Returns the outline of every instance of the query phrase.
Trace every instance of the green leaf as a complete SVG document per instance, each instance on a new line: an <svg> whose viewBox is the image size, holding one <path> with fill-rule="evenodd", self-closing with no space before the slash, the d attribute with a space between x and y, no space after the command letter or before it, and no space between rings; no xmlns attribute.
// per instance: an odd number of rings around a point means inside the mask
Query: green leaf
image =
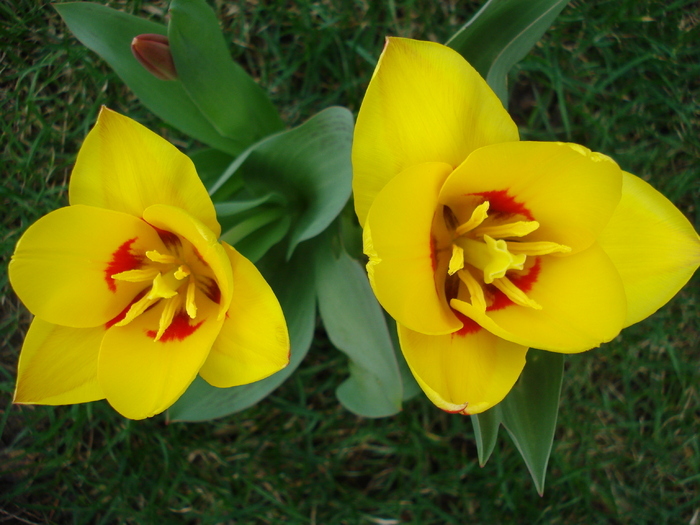
<svg viewBox="0 0 700 525"><path fill-rule="evenodd" d="M231 139L244 148L271 134L284 129L282 120L264 90L231 58L214 12L204 0L173 0L170 4L168 34L171 51L179 79L194 103L220 134Z"/></svg>
<svg viewBox="0 0 700 525"><path fill-rule="evenodd" d="M528 352L526 365L516 385L503 402L498 405L501 411L503 424L510 435L525 461L539 494L543 494L547 466L552 447L556 425L563 373L563 354L530 349Z"/></svg>
<svg viewBox="0 0 700 525"><path fill-rule="evenodd" d="M250 199L234 200L214 204L215 206L217 217L223 217L236 215L245 212L249 211L262 205L267 203L274 202L278 204L283 204L284 201L278 194L272 193L259 197Z"/></svg>
<svg viewBox="0 0 700 525"><path fill-rule="evenodd" d="M222 136L204 116L190 98L179 81L169 81L159 80L146 70L133 56L131 50L131 42L136 35L149 33L166 35L166 27L95 3L60 3L54 6L69 28L81 43L102 57L137 96L143 104L159 117L188 135L212 147L234 156L240 153L242 149L241 145L226 137Z"/></svg>
<svg viewBox="0 0 700 525"><path fill-rule="evenodd" d="M253 233L237 242L235 246L237 250L250 260L256 262L268 252L271 248L282 240L289 230L291 222L289 215L283 215L280 218L261 227Z"/></svg>
<svg viewBox="0 0 700 525"><path fill-rule="evenodd" d="M488 0L478 12L456 33L448 40L447 45L460 53L482 76L496 93L506 108L508 104L507 76L512 66L525 57L570 0Z"/></svg>
<svg viewBox="0 0 700 525"><path fill-rule="evenodd" d="M228 178L241 171L250 193L260 196L272 191L284 195L288 202L288 211L293 220L289 238L287 257L291 255L298 244L315 236L324 231L342 210L350 195L352 173L350 157L353 127L353 117L346 108L332 107L320 112L298 127L264 139L241 154L214 186L212 196L216 200L220 192L227 192Z"/></svg>
<svg viewBox="0 0 700 525"><path fill-rule="evenodd" d="M291 357L289 365L284 369L263 380L247 385L223 389L214 388L198 376L187 391L168 411L168 421L204 421L222 417L245 409L257 403L282 384L297 368L308 351L313 338L316 318L313 266L308 263L313 259L313 247L308 243L304 243L292 259L285 264L283 254L271 253L265 259L267 264L261 264L261 270L280 302L287 322L291 344Z"/></svg>
<svg viewBox="0 0 700 525"><path fill-rule="evenodd" d="M486 464L492 453L495 447L502 418L500 404L482 413L470 416L474 430L478 456L480 466L482 467Z"/></svg>
<svg viewBox="0 0 700 525"><path fill-rule="evenodd" d="M197 172L205 187L210 188L213 183L220 178L221 175L231 163L234 159L229 155L216 149L207 148L193 152L188 155L195 165Z"/></svg>
<svg viewBox="0 0 700 525"><path fill-rule="evenodd" d="M351 258L340 244L339 239L327 231L322 237L315 257L316 281L320 315L329 338L333 345L347 355L350 360L350 377L337 388L336 393L339 400L348 410L360 416L376 418L390 416L400 411L403 392L400 374L393 347L381 308L374 296L364 270L357 261Z"/></svg>
<svg viewBox="0 0 700 525"><path fill-rule="evenodd" d="M421 389L414 377L405 359L401 350L395 320L389 316L385 311L384 316L391 338L395 353L395 356L398 364L403 390L402 402L410 400L421 392Z"/></svg>

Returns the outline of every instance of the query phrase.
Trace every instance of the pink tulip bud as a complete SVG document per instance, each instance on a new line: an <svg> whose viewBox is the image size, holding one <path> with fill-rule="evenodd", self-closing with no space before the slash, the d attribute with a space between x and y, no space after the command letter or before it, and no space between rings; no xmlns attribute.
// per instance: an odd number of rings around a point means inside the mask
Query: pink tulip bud
<svg viewBox="0 0 700 525"><path fill-rule="evenodd" d="M167 36L156 34L142 34L137 36L132 40L131 49L133 54L143 67L156 77L162 80L176 80L178 77L170 50Z"/></svg>

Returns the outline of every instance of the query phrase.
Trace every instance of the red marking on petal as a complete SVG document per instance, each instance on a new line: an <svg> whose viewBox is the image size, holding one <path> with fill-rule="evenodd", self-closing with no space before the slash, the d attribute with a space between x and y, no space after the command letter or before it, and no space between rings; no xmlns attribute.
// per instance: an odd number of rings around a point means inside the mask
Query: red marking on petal
<svg viewBox="0 0 700 525"><path fill-rule="evenodd" d="M194 253L201 263L208 267L209 267L209 265L196 248L193 245L193 251Z"/></svg>
<svg viewBox="0 0 700 525"><path fill-rule="evenodd" d="M431 265L434 274L437 270L437 257L436 253L437 249L437 241L435 237L431 235L430 238L430 251Z"/></svg>
<svg viewBox="0 0 700 525"><path fill-rule="evenodd" d="M534 265L529 268L525 274L508 276L512 283L525 293L530 291L538 278L541 268L540 258L536 257ZM489 284L488 289L493 295L493 301L491 305L487 307L487 311L491 311L500 310L510 305L514 304L505 294L493 286Z"/></svg>
<svg viewBox="0 0 700 525"><path fill-rule="evenodd" d="M123 243L112 255L112 257L105 270L105 280L110 291L116 292L116 284L112 276L119 273L140 268L143 262L143 256L136 254L131 251L131 246L138 238L133 238Z"/></svg>
<svg viewBox="0 0 700 525"><path fill-rule="evenodd" d="M182 341L191 335L203 324L204 320L194 325L190 325L190 317L184 312L179 312L174 318L159 340L161 342L178 341ZM154 339L157 335L157 331L153 330L145 331L147 336Z"/></svg>
<svg viewBox="0 0 700 525"><path fill-rule="evenodd" d="M481 330L481 326L476 322L472 319L468 317L460 312L453 310L453 312L459 320L463 323L463 327L456 331L451 334L452 337L463 337L467 335L475 333Z"/></svg>
<svg viewBox="0 0 700 525"><path fill-rule="evenodd" d="M151 225L167 248L181 247L181 242L179 237L174 233L164 230L155 227Z"/></svg>
<svg viewBox="0 0 700 525"><path fill-rule="evenodd" d="M203 284L203 291L208 298L213 302L220 305L221 297L221 292L219 287L216 281L212 279L209 279L208 282Z"/></svg>
<svg viewBox="0 0 700 525"><path fill-rule="evenodd" d="M499 190L468 194L481 196L490 203L489 209L489 213L516 214L522 215L529 220L535 220L528 208L523 203L516 201L513 197L508 194L507 190Z"/></svg>
<svg viewBox="0 0 700 525"><path fill-rule="evenodd" d="M464 407L464 408L453 410L449 410L442 408L442 410L448 413L453 414L458 414L469 415L468 411L467 410L468 402Z"/></svg>

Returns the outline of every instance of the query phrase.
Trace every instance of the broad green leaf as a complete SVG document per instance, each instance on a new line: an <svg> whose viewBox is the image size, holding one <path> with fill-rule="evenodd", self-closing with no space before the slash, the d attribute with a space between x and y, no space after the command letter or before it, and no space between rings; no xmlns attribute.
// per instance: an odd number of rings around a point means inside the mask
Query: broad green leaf
<svg viewBox="0 0 700 525"><path fill-rule="evenodd" d="M188 154L195 165L197 172L205 187L210 188L215 181L219 179L221 175L231 163L234 159L229 155L216 149L208 148L196 151Z"/></svg>
<svg viewBox="0 0 700 525"><path fill-rule="evenodd" d="M492 453L495 447L502 418L500 404L482 413L470 416L474 430L478 456L480 466L482 467L486 464Z"/></svg>
<svg viewBox="0 0 700 525"><path fill-rule="evenodd" d="M570 0L488 0L476 14L456 33L448 40L447 45L460 53L482 76L496 93L506 108L508 104L507 76L512 66L524 58L567 4Z"/></svg>
<svg viewBox="0 0 700 525"><path fill-rule="evenodd" d="M400 411L403 392L400 374L393 347L381 308L375 298L368 281L366 273L357 261L351 258L340 244L338 237L326 230L319 242L319 249L315 252L316 282L320 315L329 338L333 345L347 355L350 360L350 377L337 388L336 393L340 402L351 412L364 417L387 417Z"/></svg>
<svg viewBox="0 0 700 525"><path fill-rule="evenodd" d="M552 447L556 424L563 373L563 354L530 349L528 352L526 365L516 385L500 405L503 424L510 435L525 461L539 494L543 494L547 466Z"/></svg>
<svg viewBox="0 0 700 525"><path fill-rule="evenodd" d="M275 191L285 196L288 201L288 210L293 221L289 237L287 256L291 255L298 244L317 235L327 228L344 207L350 195L352 172L350 158L353 127L353 117L346 108L332 107L320 112L298 127L264 139L244 152L234 165L227 170L226 177L241 171L250 192L259 196ZM223 176L213 187L213 198L217 198L219 191L227 191L227 178Z"/></svg>
<svg viewBox="0 0 700 525"><path fill-rule="evenodd" d="M235 246L237 250L250 260L256 262L266 254L271 248L282 240L289 230L291 222L290 216L284 215L274 221L266 224L246 237L237 242Z"/></svg>
<svg viewBox="0 0 700 525"><path fill-rule="evenodd" d="M214 388L198 376L184 395L168 410L168 421L204 421L222 417L245 409L257 403L282 384L297 368L306 354L313 339L316 317L313 265L309 264L313 257L313 246L305 242L290 261L284 263L284 254L273 253L267 255L265 263L260 265L260 269L275 293L282 307L288 326L291 344L291 357L289 365L284 369L263 380L247 385L224 389Z"/></svg>
<svg viewBox="0 0 700 525"><path fill-rule="evenodd" d="M81 43L102 57L136 95L144 105L159 117L188 135L214 148L235 156L241 152L243 148L232 140L221 135L203 115L187 94L179 81L169 81L159 80L146 70L133 56L131 50L131 42L135 36L148 33L166 35L166 27L95 3L60 3L54 6L69 28Z"/></svg>
<svg viewBox="0 0 700 525"><path fill-rule="evenodd" d="M271 134L284 129L280 116L262 88L231 58L216 16L205 0L173 0L170 5L169 14L168 36L171 51L179 79L194 103L220 134L231 139L244 148Z"/></svg>
<svg viewBox="0 0 700 525"><path fill-rule="evenodd" d="M283 204L284 201L278 194L272 193L260 197L248 199L233 200L215 204L216 213L218 217L232 216L246 212L265 204L272 202Z"/></svg>

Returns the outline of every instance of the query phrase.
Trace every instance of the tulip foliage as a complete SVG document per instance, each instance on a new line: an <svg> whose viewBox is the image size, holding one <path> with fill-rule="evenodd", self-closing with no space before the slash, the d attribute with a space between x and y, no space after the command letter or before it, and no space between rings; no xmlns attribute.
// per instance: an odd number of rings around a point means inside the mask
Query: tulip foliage
<svg viewBox="0 0 700 525"><path fill-rule="evenodd" d="M336 388L337 399L350 411L364 417L391 417L420 389L439 409L472 417L480 464L489 459L503 424L525 461L541 494L553 439L563 376L563 354L593 349L660 308L685 284L700 263L700 240L690 224L667 199L604 155L575 144L523 142L507 110L507 71L529 51L569 0L491 0L444 45L389 37L354 124L351 112L343 107L329 107L289 130L266 93L231 57L214 13L203 0L172 0L167 26L92 3L62 3L55 7L76 37L105 60L151 112L205 146L187 157L131 120L105 109L82 149L71 178L71 205L44 217L22 236L9 271L14 288L36 318L21 353L16 402L62 404L106 399L124 416L139 419L167 410L170 421L201 421L229 415L261 401L293 373L311 347L318 314L332 344L348 357L349 377ZM68 361L77 355L89 356L73 376Z"/></svg>

